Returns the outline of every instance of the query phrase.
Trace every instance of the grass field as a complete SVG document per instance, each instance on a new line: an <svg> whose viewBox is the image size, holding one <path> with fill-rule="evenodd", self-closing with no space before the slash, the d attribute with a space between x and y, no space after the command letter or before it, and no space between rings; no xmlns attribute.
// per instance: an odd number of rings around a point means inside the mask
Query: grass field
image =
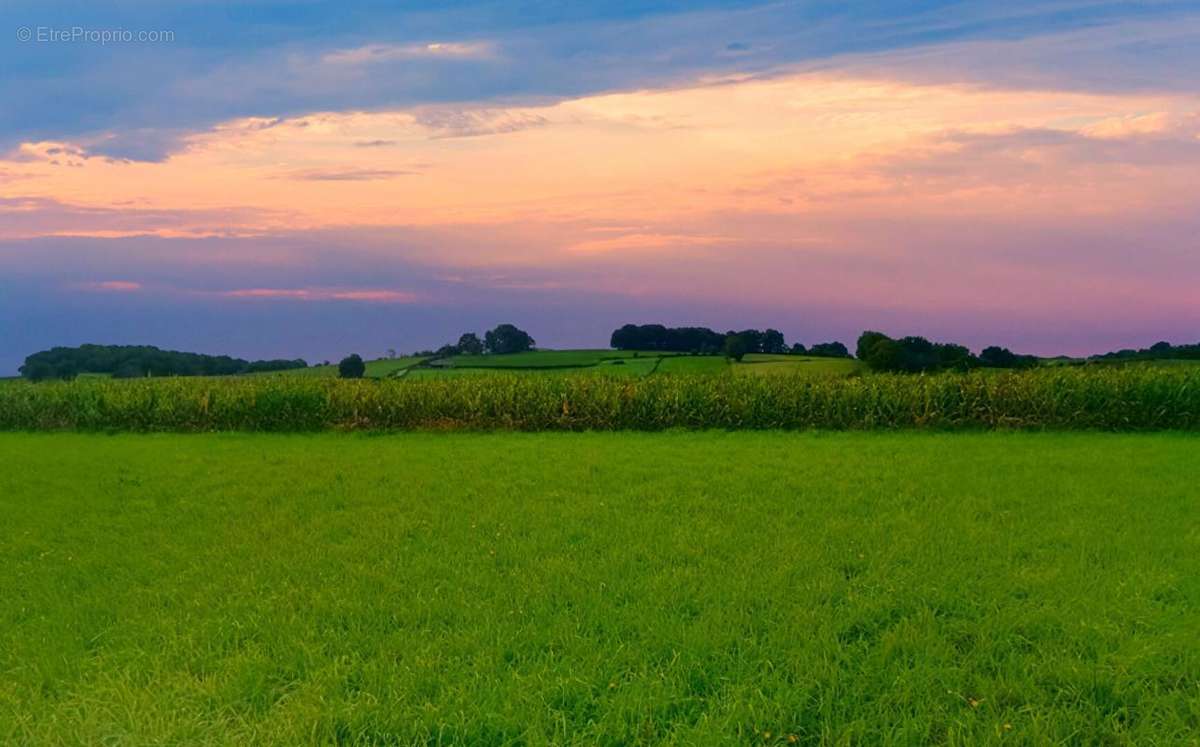
<svg viewBox="0 0 1200 747"><path fill-rule="evenodd" d="M582 349L578 350L542 350L506 355L456 356L432 361L429 366L419 366L428 359L416 357L367 361L367 378L386 378L400 374L409 379L436 379L495 373L518 373L534 375L589 374L608 374L624 376L645 376L654 373L674 373L719 375L772 374L797 374L817 376L843 376L860 370L859 364L852 360L783 355L749 354L742 363L732 363L720 356L698 356L650 351L624 351L608 349ZM337 377L337 366L315 366L279 374L314 377Z"/></svg>
<svg viewBox="0 0 1200 747"><path fill-rule="evenodd" d="M687 357L677 353L649 351L630 351L607 349L582 349L578 350L540 350L523 353L502 355L461 356L435 361L431 367L411 371L412 378L442 378L465 374L516 373L527 375L597 374L623 376L646 376L659 370L662 364L677 358ZM710 357L708 361L724 363L720 358ZM717 368L710 364L705 370L714 372Z"/></svg>
<svg viewBox="0 0 1200 747"><path fill-rule="evenodd" d="M669 374L727 375L733 365L723 357L717 356L680 356L678 357L664 358L656 369L656 373Z"/></svg>
<svg viewBox="0 0 1200 747"><path fill-rule="evenodd" d="M11 744L881 744L1194 744L1200 731L1200 439L1187 435L675 433L664 434L157 435L0 434L0 483L0 567L0 743Z"/></svg>
<svg viewBox="0 0 1200 747"><path fill-rule="evenodd" d="M511 355L459 356L436 362L433 369L417 369L411 372L415 378L434 378L457 375L466 372L475 373L500 371L536 374L577 372L642 376L657 373L710 374L714 375L743 374L797 374L819 376L843 376L860 370L859 364L855 360L783 355L749 354L741 363L731 363L721 356L698 356L650 351L635 352L604 349L586 350L542 350Z"/></svg>

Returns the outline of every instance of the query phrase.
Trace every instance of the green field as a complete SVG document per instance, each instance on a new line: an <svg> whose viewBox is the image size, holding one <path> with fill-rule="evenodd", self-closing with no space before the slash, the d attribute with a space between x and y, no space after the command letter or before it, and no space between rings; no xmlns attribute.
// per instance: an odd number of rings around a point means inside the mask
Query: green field
<svg viewBox="0 0 1200 747"><path fill-rule="evenodd" d="M662 363L681 356L677 353L649 351L628 351L608 349L582 349L578 350L539 350L514 354L469 356L462 355L431 362L429 366L413 370L410 374L414 378L438 378L495 373L517 373L531 375L595 374L623 376L645 376L657 371Z"/></svg>
<svg viewBox="0 0 1200 747"><path fill-rule="evenodd" d="M731 367L736 375L801 375L818 377L845 376L865 370L861 363L853 359L786 355L749 354L738 364Z"/></svg>
<svg viewBox="0 0 1200 747"><path fill-rule="evenodd" d="M0 434L0 483L4 527L0 557L0 744L926 744L1192 744L1200 730L1200 439L1188 435L675 433L658 434L158 435Z"/></svg>
<svg viewBox="0 0 1200 747"><path fill-rule="evenodd" d="M365 377L370 378L383 378L392 377L427 360L427 357L409 356L395 357L366 361ZM316 365L305 368L281 371L252 374L254 376L295 376L335 378L339 376L339 370L337 365Z"/></svg>
<svg viewBox="0 0 1200 747"><path fill-rule="evenodd" d="M609 349L580 349L578 350L539 350L521 353L492 355L465 355L455 356L444 361L449 366L460 368L549 368L594 366L604 361L640 357L649 357L654 358L676 354L670 353L625 351Z"/></svg>
<svg viewBox="0 0 1200 747"><path fill-rule="evenodd" d="M727 375L734 365L721 356L681 356L679 357L664 358L657 368L656 373L668 374Z"/></svg>
<svg viewBox="0 0 1200 747"><path fill-rule="evenodd" d="M456 357L437 365L410 369L405 378L416 380L423 379L452 378L460 376L497 375L559 376L568 375L592 375L645 376L654 372L661 362L671 358L656 356L641 357L621 356L607 359L591 358L569 354L569 350L562 355L545 355L534 353L505 356ZM488 365L494 357L499 365Z"/></svg>
<svg viewBox="0 0 1200 747"><path fill-rule="evenodd" d="M414 380L450 378L498 373L517 373L534 375L591 374L609 374L623 376L645 376L656 373L712 374L716 375L773 374L799 374L819 377L848 375L861 369L855 360L783 355L749 354L741 363L731 363L721 356L698 356L656 351L627 351L607 349L582 349L578 350L539 350L522 353L498 355L456 356L440 359L410 357L367 361L367 378L401 377ZM315 366L310 368L276 373L272 375L337 377L337 366Z"/></svg>
<svg viewBox="0 0 1200 747"><path fill-rule="evenodd" d="M465 372L514 371L539 374L568 372L614 374L641 376L657 373L712 374L716 375L771 374L796 374L818 376L842 376L859 371L860 365L855 360L783 355L749 354L739 363L727 361L723 356L699 356L651 351L622 351L606 349L588 350L542 350L511 355L457 356L434 363L433 369L417 369L411 372L421 378L455 375Z"/></svg>

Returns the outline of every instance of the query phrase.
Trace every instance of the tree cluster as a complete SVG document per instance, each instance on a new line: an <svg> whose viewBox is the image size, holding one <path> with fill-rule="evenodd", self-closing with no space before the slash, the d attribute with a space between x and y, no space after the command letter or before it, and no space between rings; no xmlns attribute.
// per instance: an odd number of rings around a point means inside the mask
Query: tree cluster
<svg viewBox="0 0 1200 747"><path fill-rule="evenodd" d="M788 354L791 350L787 347L783 333L771 328L764 331L753 329L738 331L731 331L726 335L735 335L745 341L747 352L756 353L781 354Z"/></svg>
<svg viewBox="0 0 1200 747"><path fill-rule="evenodd" d="M981 366L995 368L1009 368L1014 369L1035 367L1040 364L1038 356L1017 354L1006 348L995 346L990 346L983 349L978 358Z"/></svg>
<svg viewBox="0 0 1200 747"><path fill-rule="evenodd" d="M805 352L802 345L800 351L794 354L806 354L810 356L817 357L850 358L851 356L846 346L840 342L832 342L816 344L811 347Z"/></svg>
<svg viewBox="0 0 1200 747"><path fill-rule="evenodd" d="M179 376L220 376L305 368L308 364L303 360L264 360L252 361L226 356L216 356L160 349L153 346L116 346L87 344L77 347L57 347L28 356L20 370L21 375L30 380L69 379L85 373L109 374L116 378Z"/></svg>
<svg viewBox="0 0 1200 747"><path fill-rule="evenodd" d="M967 347L953 343L937 343L920 336L910 336L894 339L878 331L866 331L858 338L855 355L872 370L881 371L918 373L951 370L963 371L982 366L997 368L1026 368L1038 365L1038 359L1034 356L1016 354L1005 348L993 346L984 349L979 356L974 356Z"/></svg>
<svg viewBox="0 0 1200 747"><path fill-rule="evenodd" d="M470 332L462 334L456 343L447 344L434 351L418 351L415 355L445 357L461 355L502 354L525 352L533 349L537 342L528 333L512 324L501 324L484 334L482 341L476 333Z"/></svg>
<svg viewBox="0 0 1200 747"><path fill-rule="evenodd" d="M725 343L725 336L707 328L699 327L682 327L672 328L659 324L636 325L628 323L612 333L609 344L613 349L676 352L689 352L705 354L715 354L721 351Z"/></svg>
<svg viewBox="0 0 1200 747"><path fill-rule="evenodd" d="M484 339L484 351L490 354L504 354L524 352L531 350L536 344L535 340L526 332L511 324L501 324L486 333Z"/></svg>
<svg viewBox="0 0 1200 747"><path fill-rule="evenodd" d="M746 353L790 354L832 357L850 357L846 347L838 342L824 343L808 348L798 342L789 348L782 332L769 328L765 330L749 329L738 331L731 330L723 334L704 327L669 327L659 324L636 325L627 324L611 333L610 346L619 350L636 350L692 353L701 355L722 353L739 361Z"/></svg>

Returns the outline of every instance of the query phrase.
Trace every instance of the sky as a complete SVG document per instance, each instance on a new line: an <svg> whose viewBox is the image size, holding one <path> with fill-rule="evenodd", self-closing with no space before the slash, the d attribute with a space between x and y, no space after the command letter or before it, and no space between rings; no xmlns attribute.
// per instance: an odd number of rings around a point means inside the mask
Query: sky
<svg viewBox="0 0 1200 747"><path fill-rule="evenodd" d="M300 1L4 0L0 22L0 375L13 374L26 355L58 344L140 344L253 358L304 357L312 362L434 347L503 322L517 323L546 347L605 346L612 329L629 322L782 329L790 342L852 341L865 328L1041 354L1080 354L1200 339L1200 8L1193 2L910 0L759 2L640 0Z"/></svg>

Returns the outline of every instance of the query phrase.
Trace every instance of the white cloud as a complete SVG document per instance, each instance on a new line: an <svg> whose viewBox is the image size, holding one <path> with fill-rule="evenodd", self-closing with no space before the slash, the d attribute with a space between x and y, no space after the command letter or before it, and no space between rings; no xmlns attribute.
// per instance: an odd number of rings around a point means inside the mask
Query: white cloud
<svg viewBox="0 0 1200 747"><path fill-rule="evenodd" d="M494 46L486 42L434 42L432 43L399 45L385 44L371 44L358 47L334 51L323 56L322 61L334 65L362 65L416 59L486 59L495 56Z"/></svg>

